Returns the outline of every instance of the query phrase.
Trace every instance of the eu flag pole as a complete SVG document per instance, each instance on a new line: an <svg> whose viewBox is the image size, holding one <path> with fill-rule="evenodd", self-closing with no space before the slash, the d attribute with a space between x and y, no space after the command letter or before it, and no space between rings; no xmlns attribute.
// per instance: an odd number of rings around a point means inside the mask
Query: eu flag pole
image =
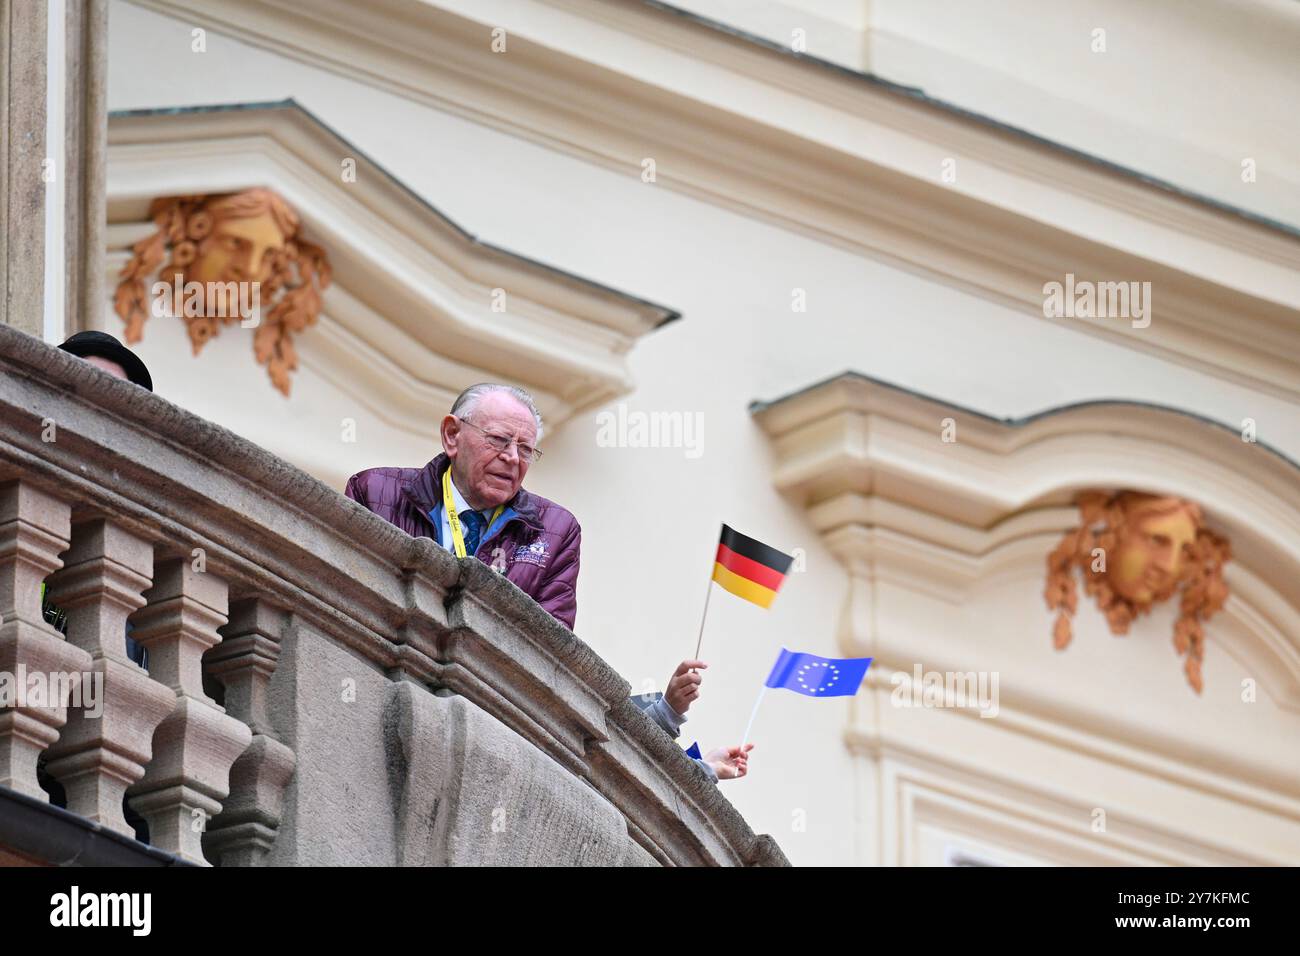
<svg viewBox="0 0 1300 956"><path fill-rule="evenodd" d="M832 659L801 652L793 652L783 647L773 668L760 691L742 739L741 747L748 743L750 732L765 692L769 687L790 690L805 696L821 698L856 695L873 658Z"/></svg>

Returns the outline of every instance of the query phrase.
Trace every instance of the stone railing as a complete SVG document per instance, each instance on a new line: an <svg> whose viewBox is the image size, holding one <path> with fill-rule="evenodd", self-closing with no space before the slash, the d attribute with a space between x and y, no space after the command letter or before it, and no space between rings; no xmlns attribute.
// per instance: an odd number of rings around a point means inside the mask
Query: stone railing
<svg viewBox="0 0 1300 956"><path fill-rule="evenodd" d="M770 837L755 835L714 783L632 704L629 685L586 645L479 561L458 561L428 540L410 538L312 478L237 436L11 328L0 328L0 674L85 675L85 687L103 686L98 714L67 684L48 700L32 696L0 710L0 786L45 801L37 766L64 788L68 810L103 830L131 836L122 802L146 821L152 847L197 864L549 864L782 865L787 860ZM126 629L148 651L147 673L125 653ZM45 620L40 590L45 581L47 602L65 615L65 634Z"/></svg>

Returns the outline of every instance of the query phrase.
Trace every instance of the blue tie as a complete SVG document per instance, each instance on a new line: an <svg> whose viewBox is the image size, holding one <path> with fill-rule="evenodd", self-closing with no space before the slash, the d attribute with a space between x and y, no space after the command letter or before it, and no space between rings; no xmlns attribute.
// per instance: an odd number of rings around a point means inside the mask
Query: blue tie
<svg viewBox="0 0 1300 956"><path fill-rule="evenodd" d="M462 525L462 529L467 556L475 556L479 545L484 523L484 517L477 511L468 510L457 515Z"/></svg>

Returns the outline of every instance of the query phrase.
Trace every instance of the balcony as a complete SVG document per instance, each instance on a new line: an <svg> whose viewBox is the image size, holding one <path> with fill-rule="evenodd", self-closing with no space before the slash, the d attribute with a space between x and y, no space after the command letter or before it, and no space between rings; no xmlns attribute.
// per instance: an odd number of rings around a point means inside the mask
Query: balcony
<svg viewBox="0 0 1300 956"><path fill-rule="evenodd" d="M213 865L786 865L784 854L769 836L756 836L715 784L630 702L630 686L583 642L481 562L457 560L428 540L411 538L266 451L157 397L7 326L0 329L0 675L25 675L24 695L0 711L0 860L42 863L133 863ZM125 654L127 628L148 654L147 672ZM41 583L48 603L66 613L66 634L45 621ZM42 773L62 787L67 809L49 806ZM149 845L138 843L127 809L147 826Z"/></svg>

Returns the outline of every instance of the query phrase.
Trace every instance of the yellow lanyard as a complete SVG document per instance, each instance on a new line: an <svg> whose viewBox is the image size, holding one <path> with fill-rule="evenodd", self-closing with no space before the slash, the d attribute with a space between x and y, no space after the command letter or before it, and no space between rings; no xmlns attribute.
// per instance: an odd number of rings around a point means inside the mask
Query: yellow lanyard
<svg viewBox="0 0 1300 956"><path fill-rule="evenodd" d="M461 525L453 498L450 471L449 466L442 477L444 505L451 530L454 553L459 559L467 556ZM490 528L504 511L505 505L498 505L484 529L480 541L484 540Z"/></svg>

